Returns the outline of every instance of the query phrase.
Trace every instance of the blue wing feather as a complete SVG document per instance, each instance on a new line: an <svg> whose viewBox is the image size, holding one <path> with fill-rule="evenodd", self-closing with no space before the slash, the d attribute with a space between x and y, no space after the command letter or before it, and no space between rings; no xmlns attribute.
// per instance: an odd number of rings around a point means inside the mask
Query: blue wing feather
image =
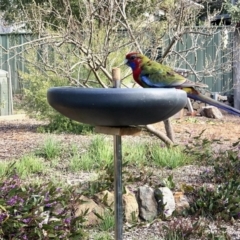
<svg viewBox="0 0 240 240"><path fill-rule="evenodd" d="M140 78L141 78L141 82L148 87L155 88L163 88L168 87L167 85L161 82L152 82L147 76L143 75L141 75Z"/></svg>

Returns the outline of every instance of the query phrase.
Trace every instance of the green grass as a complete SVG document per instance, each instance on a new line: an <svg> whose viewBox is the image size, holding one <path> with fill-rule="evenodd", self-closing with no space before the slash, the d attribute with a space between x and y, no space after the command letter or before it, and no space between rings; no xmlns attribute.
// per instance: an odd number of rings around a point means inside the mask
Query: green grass
<svg viewBox="0 0 240 240"><path fill-rule="evenodd" d="M25 177L29 174L41 173L45 170L47 171L58 170L59 166L67 167L68 170L72 172L85 171L91 171L103 168L103 167L112 163L114 158L113 153L113 147L112 140L102 135L93 136L92 140L86 151L79 152L78 147L74 144L65 150L67 156L63 158L63 148L60 141L53 137L48 136L43 143L35 153L36 154L26 155L17 160L16 159L15 167L17 172L20 176ZM184 153L180 147L175 147L169 148L161 147L158 141L154 142L145 140L136 142L137 141L126 140L128 141L123 141L123 147L122 152L123 158L123 162L128 162L128 164L138 166L136 167L149 166L175 168L190 163L192 159L188 155ZM5 162L0 162L0 175L4 175L9 165ZM60 163L64 160L64 164Z"/></svg>
<svg viewBox="0 0 240 240"><path fill-rule="evenodd" d="M112 231L114 228L115 221L114 214L112 211L108 210L106 210L103 215L102 217L101 215L101 221L98 226L98 227L101 232Z"/></svg>
<svg viewBox="0 0 240 240"><path fill-rule="evenodd" d="M0 177L1 177L5 176L8 170L10 165L9 162L5 161L0 161Z"/></svg>
<svg viewBox="0 0 240 240"><path fill-rule="evenodd" d="M45 158L49 160L52 159L56 158L60 156L61 156L62 152L61 142L56 139L56 138L49 136L45 139L45 140L42 146L37 150L35 154L38 156L44 157Z"/></svg>
<svg viewBox="0 0 240 240"><path fill-rule="evenodd" d="M156 144L151 144L149 147L150 159L152 160L152 164L158 167L164 167L171 168L171 169L183 166L188 164L192 162L193 160L190 156L185 154L182 149L181 147L176 147L168 148L164 147L162 148L160 147Z"/></svg>
<svg viewBox="0 0 240 240"><path fill-rule="evenodd" d="M194 160L190 156L183 152L182 148L176 146L171 148L163 147L160 145L158 141L154 142L144 140L146 141L135 143L129 142L123 143L123 156L124 160L139 167L143 165L162 167L175 168L188 164Z"/></svg>
<svg viewBox="0 0 240 240"><path fill-rule="evenodd" d="M83 170L89 170L90 167L91 169L91 162L89 158L84 158L83 162L79 154L74 154L70 159L68 167L70 171L75 172Z"/></svg>
<svg viewBox="0 0 240 240"><path fill-rule="evenodd" d="M140 167L143 165L145 165L148 163L148 159L147 148L148 144L147 141L140 142L124 141L123 140L122 153L123 151L122 157L123 155L123 160Z"/></svg>
<svg viewBox="0 0 240 240"><path fill-rule="evenodd" d="M43 173L46 168L46 166L44 160L40 158L30 154L31 155L25 155L20 158L21 159L11 161L9 162L0 162L0 166L1 170L0 171L0 175L3 176L7 173L8 170L12 170L9 168L13 168L16 173L17 173L19 177L24 179L24 178L28 177L33 174L36 174Z"/></svg>
<svg viewBox="0 0 240 240"><path fill-rule="evenodd" d="M105 232L101 232L99 233L94 236L94 240L113 240L114 238L109 234L111 233Z"/></svg>
<svg viewBox="0 0 240 240"><path fill-rule="evenodd" d="M33 155L26 155L17 160L15 164L16 171L18 174L20 176L24 178L28 176L30 174L38 173L42 173L45 169L46 168L43 159L37 157Z"/></svg>
<svg viewBox="0 0 240 240"><path fill-rule="evenodd" d="M111 143L110 140L101 135L98 135L94 136L86 152L85 152L81 154L75 152L71 158L70 157L69 169L72 171L86 170L87 171L93 170L97 168L100 168L113 161L113 148Z"/></svg>
<svg viewBox="0 0 240 240"><path fill-rule="evenodd" d="M123 141L122 151L123 161L136 166L140 167L144 165L161 167L176 168L188 164L193 160L190 156L183 152L182 148L178 147L166 148L168 147L161 147L158 141L154 142L144 140L140 142L131 141ZM93 170L97 168L100 168L113 161L113 146L111 140L101 135L97 135L93 137L93 138L86 152L82 154L76 153L72 154L69 165L69 169L74 172L81 170Z"/></svg>

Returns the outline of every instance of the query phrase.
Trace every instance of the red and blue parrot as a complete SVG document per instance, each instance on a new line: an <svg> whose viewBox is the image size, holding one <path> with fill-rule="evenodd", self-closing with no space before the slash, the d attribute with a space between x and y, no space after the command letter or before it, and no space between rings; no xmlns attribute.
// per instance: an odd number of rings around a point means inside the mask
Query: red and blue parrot
<svg viewBox="0 0 240 240"><path fill-rule="evenodd" d="M141 86L145 88L177 88L185 91L188 97L192 99L197 100L224 110L232 114L240 116L240 110L239 110L210 98L203 95L196 90L195 87L208 87L207 85L200 83L196 83L189 80L177 73L170 67L151 60L147 57L142 54L135 52L133 52L126 55L125 63L130 67L131 67L134 80Z"/></svg>

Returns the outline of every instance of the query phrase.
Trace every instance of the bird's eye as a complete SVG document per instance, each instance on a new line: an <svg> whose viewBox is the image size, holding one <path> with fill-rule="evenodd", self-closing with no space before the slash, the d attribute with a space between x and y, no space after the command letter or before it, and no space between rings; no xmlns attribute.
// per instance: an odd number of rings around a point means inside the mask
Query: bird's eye
<svg viewBox="0 0 240 240"><path fill-rule="evenodd" d="M133 60L137 57L135 56L131 56L130 59Z"/></svg>

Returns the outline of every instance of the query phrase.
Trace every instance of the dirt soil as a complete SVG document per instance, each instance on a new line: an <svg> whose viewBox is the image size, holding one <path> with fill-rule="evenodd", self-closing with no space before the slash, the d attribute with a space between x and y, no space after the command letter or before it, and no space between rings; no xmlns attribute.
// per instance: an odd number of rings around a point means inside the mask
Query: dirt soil
<svg viewBox="0 0 240 240"><path fill-rule="evenodd" d="M184 144L192 138L197 136L204 130L205 130L201 137L211 140L214 139L228 140L230 142L237 142L240 137L240 118L236 116L228 115L224 115L224 118L220 120L218 119L211 119L204 117L199 116L191 117L186 116L181 119L176 119L172 120L172 122L176 137L176 141L181 144L182 143ZM163 123L155 124L158 129L163 129Z"/></svg>
<svg viewBox="0 0 240 240"><path fill-rule="evenodd" d="M203 117L185 117L181 119L173 119L172 123L175 133L176 143L185 144L191 141L192 138L197 136L204 130L202 137L210 140L214 139L229 140L225 142L227 144L235 142L240 138L240 117L225 115L223 120L211 119ZM37 127L46 123L32 119L27 118L21 119L5 119L4 117L0 117L0 159L11 159L22 155L28 152L30 152L41 144L46 137L46 134L37 133ZM69 134L61 134L56 136L59 140L63 140L70 143L73 142L80 142L85 141L90 137L86 136ZM153 125L156 129L164 131L164 127L163 123L158 123Z"/></svg>
<svg viewBox="0 0 240 240"><path fill-rule="evenodd" d="M37 127L46 123L27 118L21 119L5 119L0 116L0 160L8 160L18 158L22 155L37 149L47 136L46 134L37 133ZM240 139L240 117L225 115L223 120L210 119L203 117L185 117L181 119L173 119L172 122L175 133L176 141L177 143L186 144L192 141L192 138L197 136L205 129L203 137L210 140L215 139L227 139L225 146L226 147ZM125 233L124 239L130 240L139 239L158 239L160 238L155 238L160 230L158 225L162 223L157 222L153 224L133 229ZM206 169L194 166L186 166L176 170L177 177L174 179L175 181L192 183L196 182L200 173ZM56 136L60 140L61 140L67 144L75 143L79 144L88 142L91 137L89 136L76 135L72 134L61 134ZM223 224L222 227L226 227L227 231L231 235L231 239L240 239L240 221L238 221L233 224ZM158 123L154 125L157 129L165 131L163 123ZM146 137L146 134L145 134L137 138ZM213 223L213 228L217 227Z"/></svg>

